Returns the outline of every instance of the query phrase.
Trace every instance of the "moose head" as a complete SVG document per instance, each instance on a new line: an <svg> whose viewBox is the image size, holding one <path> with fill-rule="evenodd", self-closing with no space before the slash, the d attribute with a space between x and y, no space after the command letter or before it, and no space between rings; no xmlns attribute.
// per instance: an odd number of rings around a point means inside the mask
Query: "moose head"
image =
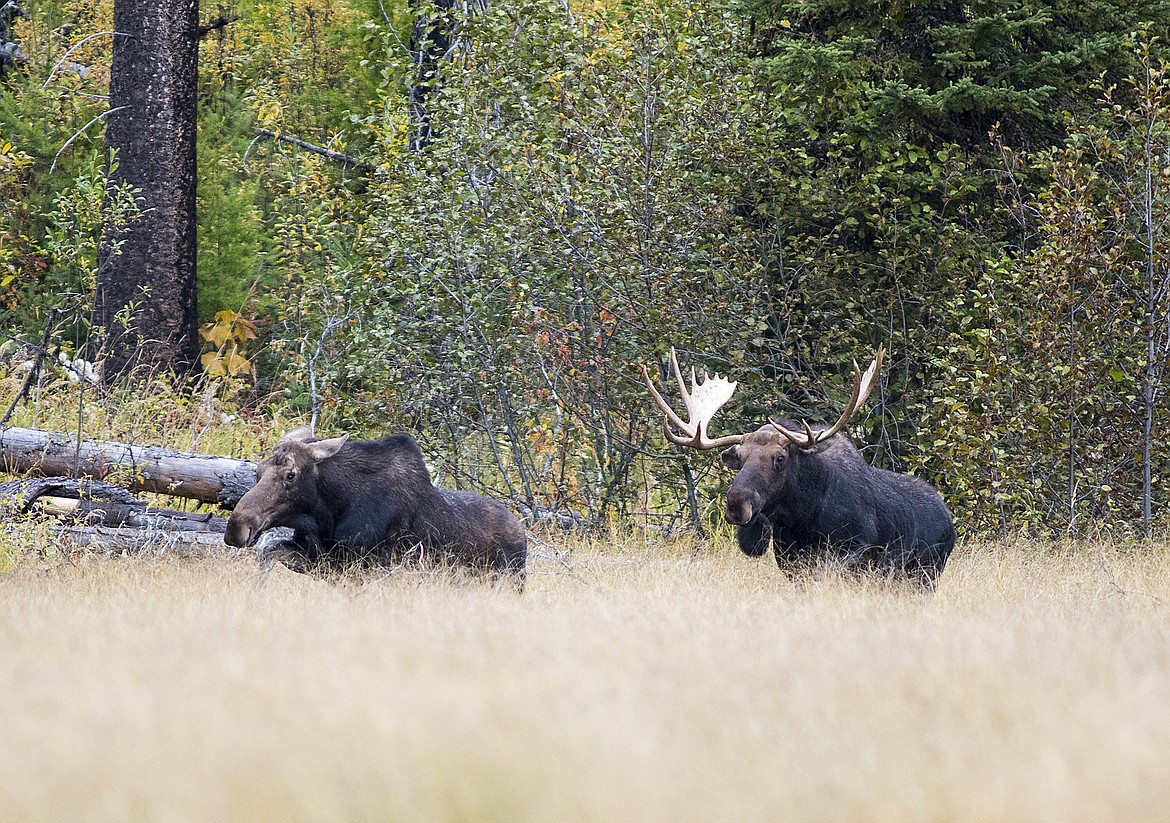
<svg viewBox="0 0 1170 823"><path fill-rule="evenodd" d="M258 465L256 485L241 498L229 519L225 540L230 546L251 547L265 530L281 526L304 528L302 521L311 521L319 508L317 475L318 463L337 454L346 441L347 435L324 440L315 440L310 426L301 426L289 432L276 444L271 455Z"/></svg>
<svg viewBox="0 0 1170 823"><path fill-rule="evenodd" d="M671 347L670 363L688 419L684 421L656 389L645 366L641 367L642 376L656 404L665 416L664 429L666 438L677 445L700 450L723 448L722 462L738 474L727 492L725 518L731 524L743 526L762 513L776 510L785 496L800 493L793 485L801 466L810 462L804 458L818 451L846 425L874 388L884 355L884 348L879 346L874 359L864 373L853 363L854 384L850 400L836 422L829 426L814 426L805 421L796 422L771 420L753 432L711 437L707 429L715 413L730 400L738 384L715 374L698 379L692 366L689 391L679 367L676 351Z"/></svg>

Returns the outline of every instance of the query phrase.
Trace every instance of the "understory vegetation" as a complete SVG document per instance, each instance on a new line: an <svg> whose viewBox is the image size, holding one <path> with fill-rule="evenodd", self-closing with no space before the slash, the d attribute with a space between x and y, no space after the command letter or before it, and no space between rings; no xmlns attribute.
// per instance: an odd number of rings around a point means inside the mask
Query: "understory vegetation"
<svg viewBox="0 0 1170 823"><path fill-rule="evenodd" d="M833 419L849 390L850 360L867 361L880 343L889 352L880 388L850 428L870 462L921 475L942 491L964 534L1158 535L1168 526L1165 371L1169 354L1170 89L1165 72L1166 3L917 2L873 5L789 0L431 3L396 0L232 0L210 10L200 53L199 303L206 347L197 387L160 377L159 390L108 385L44 393L11 421L252 457L286 426L312 421L325 433L413 432L443 482L507 499L533 519L554 511L591 527L714 528L724 475L712 459L668 450L638 373L644 363L656 377L672 345L689 364L741 381L717 427L728 432L752 429L768 415ZM53 361L91 352L91 310L102 220L134 218L117 198L106 198L102 128L111 44L111 0L43 0L3 19L5 36L20 48L0 75L0 314L6 362L15 367L47 339ZM438 78L420 78L420 14L446 38ZM215 409L206 420L159 431L186 409Z"/></svg>

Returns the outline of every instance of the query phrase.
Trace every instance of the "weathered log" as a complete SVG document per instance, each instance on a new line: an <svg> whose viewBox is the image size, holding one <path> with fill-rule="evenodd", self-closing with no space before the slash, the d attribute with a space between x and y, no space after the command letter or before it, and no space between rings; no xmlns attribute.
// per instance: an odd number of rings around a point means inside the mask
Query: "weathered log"
<svg viewBox="0 0 1170 823"><path fill-rule="evenodd" d="M145 507L145 503L121 486L90 478L36 477L0 482L0 515L22 514L29 511L40 497L47 496L63 497L90 501L100 501Z"/></svg>
<svg viewBox="0 0 1170 823"><path fill-rule="evenodd" d="M24 428L0 429L0 471L44 476L109 478L132 490L167 494L232 508L255 483L256 464L246 460L132 444L86 439L79 441L71 435Z"/></svg>
<svg viewBox="0 0 1170 823"><path fill-rule="evenodd" d="M193 531L223 534L226 530L226 519L209 513L196 513L149 507L142 503L131 504L108 501L95 501L64 497L42 496L36 502L36 507L49 514L91 525L114 526L172 531Z"/></svg>
<svg viewBox="0 0 1170 823"><path fill-rule="evenodd" d="M39 514L52 515L60 525L53 526L65 551L71 546L83 547L101 554L176 554L189 557L240 553L222 542L227 520L210 513L196 513L150 507L122 487L99 480L52 477L48 478L27 478L0 483L0 519Z"/></svg>
<svg viewBox="0 0 1170 823"><path fill-rule="evenodd" d="M224 533L227 520L208 512L190 512L151 507L121 487L102 480L55 478L28 478L0 483L0 516L11 516L37 511L68 520L93 525Z"/></svg>
<svg viewBox="0 0 1170 823"><path fill-rule="evenodd" d="M176 555L184 557L237 556L252 557L255 553L252 549L244 550L226 546L220 533L183 530L168 530L72 525L61 528L58 533L72 544L101 554Z"/></svg>

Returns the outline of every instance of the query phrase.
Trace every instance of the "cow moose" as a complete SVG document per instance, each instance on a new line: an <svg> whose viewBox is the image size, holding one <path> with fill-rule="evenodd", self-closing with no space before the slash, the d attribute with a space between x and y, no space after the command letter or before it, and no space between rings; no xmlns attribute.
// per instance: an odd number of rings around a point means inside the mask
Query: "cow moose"
<svg viewBox="0 0 1170 823"><path fill-rule="evenodd" d="M885 351L880 345L873 361L863 375L854 361L852 397L837 421L830 426L771 419L755 431L712 438L706 429L715 413L730 400L737 384L715 374L698 383L692 366L688 392L673 347L669 359L688 418L684 422L655 387L645 366L640 370L653 399L665 416L664 427L667 440L678 445L701 450L723 448L722 463L738 472L726 494L725 520L736 527L737 541L743 553L758 558L771 543L778 565L791 574L826 564L914 581L932 590L955 544L954 520L938 492L921 479L868 465L842 430L873 389Z"/></svg>
<svg viewBox="0 0 1170 823"><path fill-rule="evenodd" d="M240 499L228 521L225 542L236 547L253 547L263 532L276 527L292 527L293 538L261 552L261 568L268 569L275 558L297 571L340 571L353 566L383 566L402 562L415 554L465 566L510 580L519 588L523 588L527 550L527 534L518 519L501 503L470 492L437 489L433 484L420 447L411 436L399 434L372 441L349 441L347 435L317 440L307 425L287 432L257 469L257 484Z"/></svg>

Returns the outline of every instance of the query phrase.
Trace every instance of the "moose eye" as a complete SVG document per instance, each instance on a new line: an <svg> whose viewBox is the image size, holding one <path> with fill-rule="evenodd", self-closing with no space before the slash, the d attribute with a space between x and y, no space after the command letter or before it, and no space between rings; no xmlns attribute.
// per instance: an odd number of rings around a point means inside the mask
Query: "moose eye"
<svg viewBox="0 0 1170 823"><path fill-rule="evenodd" d="M285 481L290 483L294 481L297 477L297 473L296 469L291 469L287 471L285 477Z"/></svg>

